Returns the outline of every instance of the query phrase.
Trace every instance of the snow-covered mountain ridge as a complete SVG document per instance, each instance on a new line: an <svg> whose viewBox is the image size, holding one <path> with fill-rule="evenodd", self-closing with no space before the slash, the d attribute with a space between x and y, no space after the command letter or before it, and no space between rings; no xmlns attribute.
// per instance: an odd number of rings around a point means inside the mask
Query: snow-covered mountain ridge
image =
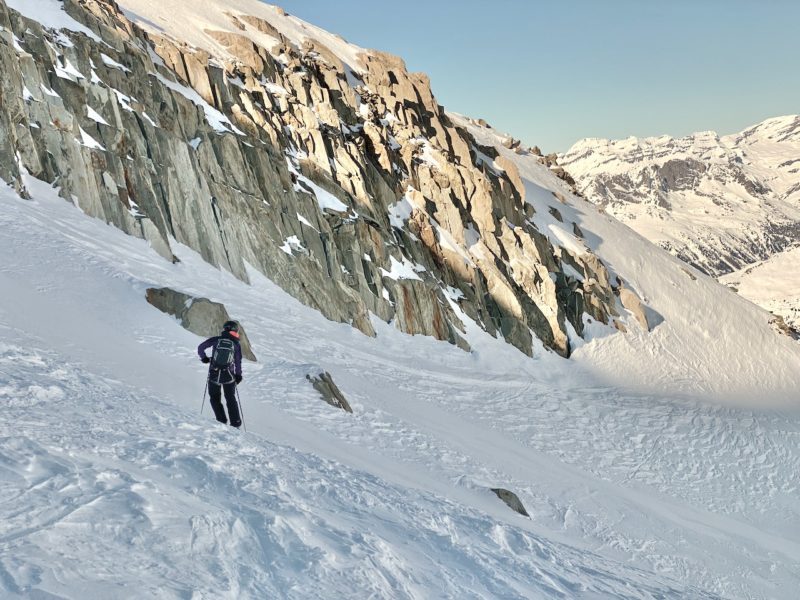
<svg viewBox="0 0 800 600"><path fill-rule="evenodd" d="M633 165L640 168L659 166L672 161L695 159L703 161L708 166L723 166L738 170L729 172L746 190L754 194L770 193L780 200L796 205L800 202L800 184L797 180L800 173L800 115L790 115L766 120L737 134L721 136L712 131L700 132L681 138L666 136L643 138L630 137L623 140L611 140L596 138L587 138L578 142L560 157L560 163L582 178L589 172L600 172L616 175L628 175ZM668 190L661 187L661 191L668 192L678 188L670 184L678 183L686 186L692 181L676 175L670 180L666 171L663 176L668 180L655 182L668 185ZM632 198L641 190L631 189ZM658 185L653 191L660 190Z"/></svg>
<svg viewBox="0 0 800 600"><path fill-rule="evenodd" d="M764 388L755 374L769 374L771 399L793 399L799 353L769 326L769 315L730 307L741 327L730 329L727 294L675 263L665 262L659 251L584 204L530 152L505 148L507 140L447 113L436 103L425 75L408 73L399 58L348 46L337 37L324 47L325 35L274 7L247 0L232 5L206 0L200 12L194 4L143 0L66 2L10 0L22 13L0 9L5 108L0 113L0 175L20 189L25 171L58 186L60 194L88 213L148 242L169 261L176 241L198 251L205 259L247 281L251 266L327 317L374 335L373 315L407 333L428 335L470 349L464 334L473 323L531 356L549 348L566 357L577 350L619 385L747 399ZM723 363L717 351L695 342L710 336L730 354L758 339L759 350L743 369ZM41 27L37 18L62 28L55 32ZM179 40L179 35L190 35L191 46ZM620 359L631 365L620 374Z"/></svg>
<svg viewBox="0 0 800 600"><path fill-rule="evenodd" d="M581 194L643 235L688 263L715 277L745 269L800 246L800 116L792 115L767 120L736 134L720 136L713 132L702 132L678 139L667 136L643 139L629 138L622 140L584 139L559 158L559 164L572 175ZM796 326L800 326L796 313L800 305L796 297L772 297L768 307ZM800 264L786 271L786 277L800 282ZM769 296L769 290L761 290L759 297Z"/></svg>
<svg viewBox="0 0 800 600"><path fill-rule="evenodd" d="M373 335L372 314L408 333L428 335L466 348L462 314L531 356L538 343L568 357L584 332L584 313L600 323L625 326L629 308L642 304L623 277L611 277L605 264L587 247L582 249L537 230L512 168L494 167L465 130L454 126L434 98L426 75L409 73L401 59L375 51L365 52L257 0L186 2L88 0L60 2L10 0L3 39L4 97L10 98L0 129L5 154L0 153L0 176L20 187L21 168L57 186L86 212L148 241L170 260L172 239L198 250L208 261L247 281L249 264L330 319L349 323L367 335ZM55 11L67 29L49 33L36 19Z"/></svg>
<svg viewBox="0 0 800 600"><path fill-rule="evenodd" d="M800 585L800 506L797 499L800 345L770 327L770 316L583 201L535 155L474 120L443 111L424 75L408 73L400 59L359 49L258 1L0 0L0 179L0 240L7 252L0 274L0 598L300 599L571 598L793 600ZM205 372L193 349L202 340L145 302L146 289L163 286L222 303L245 327L260 362L246 364L241 394L247 432L232 431L200 413ZM324 403L307 378L329 371L354 409L348 414ZM491 488L512 489L530 514L523 518L500 501Z"/></svg>

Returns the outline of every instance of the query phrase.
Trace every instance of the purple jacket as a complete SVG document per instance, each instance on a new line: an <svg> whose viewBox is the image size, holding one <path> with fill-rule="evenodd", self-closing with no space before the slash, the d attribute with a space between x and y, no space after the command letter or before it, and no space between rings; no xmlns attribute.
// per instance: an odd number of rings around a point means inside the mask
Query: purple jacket
<svg viewBox="0 0 800 600"><path fill-rule="evenodd" d="M235 375L242 376L242 371L241 362L242 356L241 347L239 341L235 338L224 333L222 334L224 335L212 337L206 340L198 346L197 351L198 354L201 359L207 357L206 352L210 347L212 350L212 357L213 355L213 350L220 339L230 339L235 342L234 361L234 371Z"/></svg>

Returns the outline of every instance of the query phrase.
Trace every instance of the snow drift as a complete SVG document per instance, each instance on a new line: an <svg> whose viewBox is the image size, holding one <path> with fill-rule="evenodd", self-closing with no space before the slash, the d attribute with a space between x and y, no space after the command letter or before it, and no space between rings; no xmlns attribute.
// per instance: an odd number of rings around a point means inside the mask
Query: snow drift
<svg viewBox="0 0 800 600"><path fill-rule="evenodd" d="M440 115L438 122L476 146L463 148L461 173L518 190L520 205L507 212L500 193L468 224L459 209L437 219L424 212L450 163L437 135L398 139L390 132L403 117L362 104L390 156L401 147L423 186L388 191L382 218L393 233L390 255L377 252L384 239L329 269L342 281L375 272L361 329L325 318L325 309L281 288L245 258L269 257L272 267L308 260L320 233L363 220L364 207L305 170L301 150L260 163L286 175L268 180L293 201L271 196L274 225L250 247L230 244L241 223L204 231L224 207L254 203L246 173L208 172L191 170L260 153L233 112L224 113L202 94L212 90L148 76L137 98L101 82L133 79L123 68L165 68L156 54L130 61L104 45L105 60L78 62L85 81L70 73L65 58L99 42L64 33L3 32L0 56L20 78L18 115L45 115L76 102L85 86L107 102L79 114L57 112L75 125L62 131L29 119L26 135L0 111L0 130L64 145L76 170L48 180L55 166L36 143L19 142L33 154L0 161L11 187L0 187L0 239L9 251L0 269L0 546L0 594L10 598L255 598L370 597L383 598L793 598L800 584L800 505L797 500L800 346L769 327L769 315L656 247L576 196L531 153L506 149L504 136L459 115ZM606 324L580 313L581 337L570 320L562 320L573 357L565 360L528 332L529 356L507 342L466 296L470 289L420 249L422 233L444 258L468 270L489 257L494 242L474 223L499 224L497 243L508 250L503 268L510 282L536 267L516 245L553 249L552 273L583 289L608 290L588 276L591 265L632 294L605 298L618 314ZM201 340L144 301L151 287L167 287L222 303L245 325L259 362L247 364L241 392L248 433L233 431L199 414L205 373L193 350ZM349 70L325 72L353 93L364 53L261 3L122 1L129 18L179 43L185 41L230 60L196 21L231 24L222 7L257 15L294 43L324 40L333 54L320 58L316 49L291 59L324 71L339 56ZM184 171L169 171L168 186L202 176L216 195L171 205L174 229L159 230L128 191L166 148L187 159ZM440 337L402 334L388 307L424 280L437 284L429 302L415 304L458 319L461 348ZM119 162L128 168L102 178L117 204L99 198L92 179L74 179L74 173L100 173L120 130L145 144ZM306 377L329 371L350 402L352 414L325 405ZM51 25L80 31L53 2L15 2L10 5ZM516 492L531 518L512 512L490 491L494 487ZM34 46L56 61L67 80L34 61ZM307 284L294 270L275 268L283 286ZM291 140L317 139L318 129L297 127ZM288 103L289 88L272 84L276 106ZM225 78L216 92L253 83ZM171 115L185 139L168 141ZM293 108L318 125L317 114L291 102ZM39 179L28 172L41 156ZM44 75L50 85L24 85Z"/></svg>

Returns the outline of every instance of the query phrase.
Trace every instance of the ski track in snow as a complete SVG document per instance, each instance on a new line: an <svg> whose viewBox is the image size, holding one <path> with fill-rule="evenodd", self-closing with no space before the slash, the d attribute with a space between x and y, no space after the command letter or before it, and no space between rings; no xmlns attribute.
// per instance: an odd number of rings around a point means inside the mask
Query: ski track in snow
<svg viewBox="0 0 800 600"><path fill-rule="evenodd" d="M533 361L499 341L475 333L472 355L428 338L406 336L379 322L377 342L303 307L256 273L248 287L176 244L182 263L171 265L141 242L84 215L36 181L27 181L36 201L24 201L0 190L0 236L15 255L0 266L0 400L5 408L0 428L0 587L3 597L97 598L353 598L610 598L793 598L800 581L795 568L800 558L797 475L800 464L800 420L797 415L622 393L598 384L574 364L545 353ZM260 362L246 365L242 397L248 434L233 432L198 414L204 373L193 352L200 340L143 301L149 285L165 285L221 301L243 321ZM353 405L354 415L331 409L317 398L304 376L328 369ZM497 485L517 492L533 519L518 517L486 490Z"/></svg>
<svg viewBox="0 0 800 600"><path fill-rule="evenodd" d="M0 585L8 598L27 597L32 589L48 591L50 598L177 598L350 597L353 589L364 591L363 597L406 598L461 596L497 598L605 596L627 589L638 597L658 597L663 593L680 594L680 589L647 573L595 556L592 569L585 569L585 555L431 494L402 488L336 463L206 423L124 387L90 375L48 351L0 345L0 365L5 379L0 397L10 400L0 432L3 519L0 528ZM3 328L4 337L22 336L22 331ZM73 589L63 597L57 590Z"/></svg>

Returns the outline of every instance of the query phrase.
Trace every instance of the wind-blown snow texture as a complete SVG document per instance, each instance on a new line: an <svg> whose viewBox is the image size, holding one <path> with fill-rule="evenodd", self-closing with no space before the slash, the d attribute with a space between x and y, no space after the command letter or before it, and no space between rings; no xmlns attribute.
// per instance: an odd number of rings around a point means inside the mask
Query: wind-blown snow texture
<svg viewBox="0 0 800 600"><path fill-rule="evenodd" d="M464 319L471 353L431 338L406 336L375 318L375 340L299 304L253 270L248 286L173 241L180 263L168 263L146 244L85 216L36 179L26 178L32 202L0 187L0 239L8 255L0 266L0 592L2 598L780 598L793 599L800 584L800 503L798 499L800 347L767 327L767 314L692 270L572 195L535 157L504 150L496 133L454 115L483 145L492 146L517 165L538 227L563 245L591 247L634 287L653 312L654 330L611 335L612 329L589 323L594 338L566 361L538 347L533 360ZM167 286L222 302L245 326L261 362L247 365L241 393L248 433L232 431L199 413L204 371L193 350L200 340L143 301L146 287ZM324 370L331 372L355 411L350 415L325 405L305 378ZM516 491L532 518L515 515L489 491L492 486ZM750 403L750 408L700 402L701 397ZM764 405L789 400L780 412ZM157 13L138 15L155 23Z"/></svg>
<svg viewBox="0 0 800 600"><path fill-rule="evenodd" d="M14 259L0 266L0 394L5 408L0 426L0 582L3 597L108 598L346 598L356 597L580 598L791 598L800 583L795 567L800 557L800 520L796 482L800 417L765 410L725 408L683 400L624 394L602 385L571 362L546 353L535 361L472 327L472 355L428 338L408 337L377 321L378 341L323 318L255 274L249 287L183 249L178 265L165 262L143 242L84 216L41 184L29 179L33 202L0 191L0 226L4 247L14 247ZM141 300L146 286L166 284L221 300L243 321L264 362L246 365L242 397L249 433L234 432L199 415L204 370L193 354L198 339ZM354 416L330 408L316 396L304 375L328 369L353 404ZM518 492L533 519L516 516L486 490L499 485Z"/></svg>

